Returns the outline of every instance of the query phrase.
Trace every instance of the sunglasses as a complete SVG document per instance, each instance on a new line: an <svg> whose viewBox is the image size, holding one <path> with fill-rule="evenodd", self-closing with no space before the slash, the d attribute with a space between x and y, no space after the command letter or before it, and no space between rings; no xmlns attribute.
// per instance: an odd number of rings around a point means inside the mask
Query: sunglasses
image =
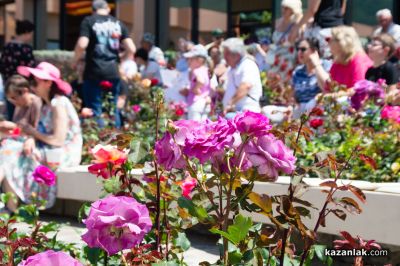
<svg viewBox="0 0 400 266"><path fill-rule="evenodd" d="M309 49L306 47L298 47L296 48L299 53L300 51L303 52L307 51Z"/></svg>

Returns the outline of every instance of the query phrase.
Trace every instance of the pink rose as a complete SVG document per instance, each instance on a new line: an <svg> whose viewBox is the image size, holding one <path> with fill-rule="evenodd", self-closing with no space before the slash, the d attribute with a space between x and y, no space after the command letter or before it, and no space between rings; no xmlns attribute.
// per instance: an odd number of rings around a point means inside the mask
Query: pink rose
<svg viewBox="0 0 400 266"><path fill-rule="evenodd" d="M196 179L191 177L192 176L187 176L184 181L180 183L180 186L182 190L182 195L187 198L190 199L192 199L191 198L190 194L197 184L197 180Z"/></svg>
<svg viewBox="0 0 400 266"><path fill-rule="evenodd" d="M29 257L25 260L18 264L18 266L83 266L83 264L78 261L67 254L63 252L56 252L52 250L48 250Z"/></svg>
<svg viewBox="0 0 400 266"><path fill-rule="evenodd" d="M296 159L292 152L283 142L272 135L265 135L255 140L251 141L245 145L244 150L246 154L248 159L254 167L257 167L258 173L261 175L265 175L270 178L274 180L278 177L279 171L281 171L287 174L291 174L295 169L295 165Z"/></svg>
<svg viewBox="0 0 400 266"><path fill-rule="evenodd" d="M178 169L185 167L186 163L182 156L180 147L176 144L171 135L168 131L162 138L156 142L155 147L155 154L157 162L164 167L168 171L173 168Z"/></svg>
<svg viewBox="0 0 400 266"><path fill-rule="evenodd" d="M192 120L179 120L173 123L173 127L176 129L176 133L174 135L175 140L178 145L183 146L184 146L186 138L190 134L195 131L195 129L201 125L199 122Z"/></svg>
<svg viewBox="0 0 400 266"><path fill-rule="evenodd" d="M183 153L190 157L199 159L200 163L203 163L214 157L224 153L225 149L239 146L241 142L240 136L237 132L233 122L219 117L218 121L213 122L209 120L205 121L191 132L187 134L183 151Z"/></svg>
<svg viewBox="0 0 400 266"><path fill-rule="evenodd" d="M400 124L400 106L385 106L381 111L381 118L387 120L392 121L396 123Z"/></svg>
<svg viewBox="0 0 400 266"><path fill-rule="evenodd" d="M38 165L40 166L37 166L32 174L32 176L36 183L43 184L47 186L51 186L55 185L56 181L56 176L54 172L47 167L42 165Z"/></svg>
<svg viewBox="0 0 400 266"><path fill-rule="evenodd" d="M364 104L368 99L372 98L374 99L376 103L378 103L384 99L385 95L384 89L381 87L385 84L380 80L376 83L368 80L361 80L357 82L356 82L354 86L354 90L355 92L353 96L351 98L351 105L354 109L359 110Z"/></svg>
<svg viewBox="0 0 400 266"><path fill-rule="evenodd" d="M132 110L136 113L140 112L141 108L140 105L133 105L132 108Z"/></svg>
<svg viewBox="0 0 400 266"><path fill-rule="evenodd" d="M81 112L81 116L84 118L88 118L93 116L94 114L92 109L90 108L85 107L83 108L82 108Z"/></svg>
<svg viewBox="0 0 400 266"><path fill-rule="evenodd" d="M240 113L235 116L233 120L236 127L239 132L253 136L261 136L267 133L272 127L269 122L268 118L262 114L249 111L245 111L247 112Z"/></svg>
<svg viewBox="0 0 400 266"><path fill-rule="evenodd" d="M152 229L152 223L149 216L149 212L146 206L137 202L134 198L123 196L114 196L112 195L92 203L88 218L83 221L88 231L81 237L91 248L96 247L101 248L111 255L115 254L122 250L129 249L141 243L144 237Z"/></svg>

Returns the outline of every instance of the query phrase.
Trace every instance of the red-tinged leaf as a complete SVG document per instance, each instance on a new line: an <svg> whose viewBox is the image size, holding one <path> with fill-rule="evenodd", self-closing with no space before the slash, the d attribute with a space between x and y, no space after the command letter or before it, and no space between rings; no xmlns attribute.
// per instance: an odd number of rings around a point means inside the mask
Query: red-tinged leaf
<svg viewBox="0 0 400 266"><path fill-rule="evenodd" d="M338 190L345 191L349 190L348 186L346 185L342 185L344 186L340 186L339 185Z"/></svg>
<svg viewBox="0 0 400 266"><path fill-rule="evenodd" d="M354 238L351 235L351 234L346 231L340 231L340 233L343 237L348 243L348 244L352 246L350 247L357 248L358 246L358 245Z"/></svg>
<svg viewBox="0 0 400 266"><path fill-rule="evenodd" d="M368 249L374 248L379 249L381 249L381 246L374 241L376 240L370 240L366 243L365 247Z"/></svg>
<svg viewBox="0 0 400 266"><path fill-rule="evenodd" d="M361 202L365 203L366 201L366 197L364 193L363 194L362 190L357 187L356 187L352 185L348 185L348 188Z"/></svg>
<svg viewBox="0 0 400 266"><path fill-rule="evenodd" d="M332 213L340 219L344 221L345 220L347 216L345 212L343 210L337 209L333 209L335 210L331 210Z"/></svg>
<svg viewBox="0 0 400 266"><path fill-rule="evenodd" d="M344 197L339 201L345 205L343 207L352 213L355 209L358 214L359 214L363 211L362 210L359 205L354 199L348 197Z"/></svg>
<svg viewBox="0 0 400 266"><path fill-rule="evenodd" d="M320 183L319 187L320 186L324 186L332 188L337 188L337 185L335 181L327 181Z"/></svg>
<svg viewBox="0 0 400 266"><path fill-rule="evenodd" d="M359 157L364 163L370 166L375 170L377 169L377 165L374 159L364 154L360 154Z"/></svg>

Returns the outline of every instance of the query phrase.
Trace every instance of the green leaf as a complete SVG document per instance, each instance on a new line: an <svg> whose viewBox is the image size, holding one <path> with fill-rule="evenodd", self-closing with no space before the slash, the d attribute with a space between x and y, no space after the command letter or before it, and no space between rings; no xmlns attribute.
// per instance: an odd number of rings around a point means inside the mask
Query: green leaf
<svg viewBox="0 0 400 266"><path fill-rule="evenodd" d="M18 216L17 219L20 222L25 222L29 224L33 224L38 218L39 216L39 212L38 208L34 205L24 205L17 209Z"/></svg>
<svg viewBox="0 0 400 266"><path fill-rule="evenodd" d="M42 225L39 231L44 233L55 232L53 231L58 231L59 227L60 229L60 224L57 223L53 221L54 222L47 223L49 224Z"/></svg>
<svg viewBox="0 0 400 266"><path fill-rule="evenodd" d="M90 209L91 205L90 203L86 202L80 207L80 208L78 212L78 221L81 222L82 222L82 220L86 218L89 214Z"/></svg>
<svg viewBox="0 0 400 266"><path fill-rule="evenodd" d="M245 217L240 214L236 216L233 224L229 226L227 232L222 231L217 229L211 229L210 231L213 233L219 234L227 239L236 245L238 245L241 241L245 239L249 231L252 226L252 221L250 217Z"/></svg>
<svg viewBox="0 0 400 266"><path fill-rule="evenodd" d="M201 206L197 206L190 200L184 197L180 197L178 200L178 205L182 208L183 208L187 209L189 213L193 216L198 218L201 221L203 221L211 219L208 214L206 209L205 208Z"/></svg>
<svg viewBox="0 0 400 266"><path fill-rule="evenodd" d="M119 181L116 177L112 177L103 181L104 182L103 184L104 190L108 193L114 194L118 192L120 189L120 185Z"/></svg>
<svg viewBox="0 0 400 266"><path fill-rule="evenodd" d="M179 232L177 237L174 240L174 245L180 247L183 251L187 251L190 248L191 244L187 237L186 238L186 234L184 233Z"/></svg>
<svg viewBox="0 0 400 266"><path fill-rule="evenodd" d="M325 254L325 249L328 248L324 245L314 245L315 254L320 261L325 262L326 262L327 258L327 256Z"/></svg>
<svg viewBox="0 0 400 266"><path fill-rule="evenodd" d="M242 259L243 260L245 261L243 262L248 262L252 260L254 257L254 251L252 250L248 250L243 254Z"/></svg>
<svg viewBox="0 0 400 266"><path fill-rule="evenodd" d="M101 251L101 249L97 248L90 248L87 246L84 247L84 252L86 255L89 261L92 265L97 265L98 261L99 262Z"/></svg>
<svg viewBox="0 0 400 266"><path fill-rule="evenodd" d="M240 251L238 250L236 250L236 251L228 253L228 259L230 264L237 265L241 262L242 258L242 255Z"/></svg>
<svg viewBox="0 0 400 266"><path fill-rule="evenodd" d="M130 152L128 156L129 161L135 164L139 163L141 159L143 159L146 155L146 151L143 146L142 142L139 140L135 139L131 141L130 146Z"/></svg>

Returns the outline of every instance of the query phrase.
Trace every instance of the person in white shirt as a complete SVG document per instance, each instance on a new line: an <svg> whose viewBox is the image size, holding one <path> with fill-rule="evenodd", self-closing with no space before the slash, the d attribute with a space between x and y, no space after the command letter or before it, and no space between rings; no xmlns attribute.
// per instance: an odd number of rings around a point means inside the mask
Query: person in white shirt
<svg viewBox="0 0 400 266"><path fill-rule="evenodd" d="M149 59L150 59L156 62L161 66L165 66L166 62L163 51L158 47L154 45L155 40L154 39L154 35L148 32L143 35L143 38L141 42L141 46L146 50L147 50Z"/></svg>
<svg viewBox="0 0 400 266"><path fill-rule="evenodd" d="M377 12L376 15L379 25L379 27L374 31L373 35L374 37L379 35L382 33L386 33L390 35L395 39L397 44L400 44L400 25L394 23L391 11L388 9L382 9Z"/></svg>
<svg viewBox="0 0 400 266"><path fill-rule="evenodd" d="M139 68L141 75L142 78L153 79L157 79L158 83L158 85L162 85L162 79L160 71L160 66L154 61L150 59L148 53L145 49L141 48L140 47L135 54L135 60Z"/></svg>
<svg viewBox="0 0 400 266"><path fill-rule="evenodd" d="M129 80L134 78L138 71L137 65L133 58L133 55L124 55L121 59L120 68L121 76L122 76Z"/></svg>
<svg viewBox="0 0 400 266"><path fill-rule="evenodd" d="M239 38L229 38L221 44L224 50L224 57L228 66L230 67L227 74L226 89L223 100L224 112L228 118L232 115L227 113L235 112L241 112L247 110L255 112L261 112L259 101L262 95L262 87L259 68L253 60L246 56L246 49L243 40Z"/></svg>

